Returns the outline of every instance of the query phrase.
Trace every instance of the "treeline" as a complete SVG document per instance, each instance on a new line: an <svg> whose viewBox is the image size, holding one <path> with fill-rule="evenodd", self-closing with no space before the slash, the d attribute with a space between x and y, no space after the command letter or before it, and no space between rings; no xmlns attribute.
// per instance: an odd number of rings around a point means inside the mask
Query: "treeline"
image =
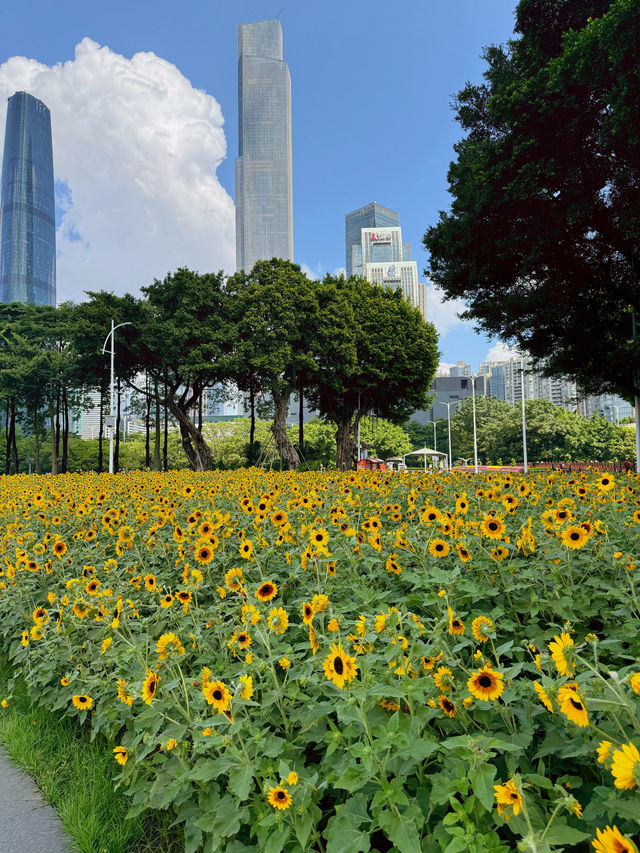
<svg viewBox="0 0 640 853"><path fill-rule="evenodd" d="M613 425L604 418L596 415L588 419L560 407L545 399L526 400L525 409L528 457L530 462L554 461L635 460L635 432L633 428ZM476 423L478 455L480 464L506 464L523 461L522 410L496 398L476 396ZM472 400L468 398L463 401L451 418L451 432L453 461L460 458L469 459L473 458L473 423ZM432 424L421 425L412 420L406 427L414 446L433 445L434 431ZM448 452L447 419L440 419L436 424L438 450Z"/></svg>
<svg viewBox="0 0 640 853"><path fill-rule="evenodd" d="M100 392L97 470L105 469L105 416L109 413L110 358L102 350L113 321L117 327L115 364L118 424L123 389L135 390L145 424L146 462L167 465L169 421L178 424L182 449L191 468L208 471L216 463L203 433L203 396L210 387L230 386L248 395L250 415L249 458L255 441L256 406L268 399L272 407L272 440L285 466L296 468L301 460L287 432L286 414L293 393L335 427L337 466L343 469L352 466L354 434L363 415L374 413L397 424L425 405L438 360L436 331L398 292L356 278L327 276L321 281L310 281L294 263L277 259L258 262L251 272L225 277L223 273L202 274L183 268L141 289L141 297L87 291L88 300L79 304L65 303L57 308L19 304L0 305L0 394L5 416L5 474L20 471L18 429L30 437L34 471L41 471L44 457L48 457L52 474L68 470L73 413L87 407L89 392ZM119 468L120 433L115 431L114 470Z"/></svg>

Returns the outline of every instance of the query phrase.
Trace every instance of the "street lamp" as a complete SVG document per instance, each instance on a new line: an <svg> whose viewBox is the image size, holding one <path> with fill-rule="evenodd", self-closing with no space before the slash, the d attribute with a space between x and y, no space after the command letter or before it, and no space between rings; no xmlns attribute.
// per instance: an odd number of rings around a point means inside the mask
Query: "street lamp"
<svg viewBox="0 0 640 853"><path fill-rule="evenodd" d="M474 460L475 474L478 474L477 444L476 414L475 401L475 380L478 376L471 373L472 385L472 396L473 418L473 430L474 452Z"/></svg>
<svg viewBox="0 0 640 853"><path fill-rule="evenodd" d="M434 431L434 450L437 450L437 440L436 427L436 423L435 419L433 423Z"/></svg>
<svg viewBox="0 0 640 853"><path fill-rule="evenodd" d="M527 445L526 434L525 398L524 381L524 367L523 358L521 358L521 395L522 417L523 448L524 474L528 473Z"/></svg>
<svg viewBox="0 0 640 853"><path fill-rule="evenodd" d="M454 401L444 402L440 401L439 404L447 406L448 412L447 418L448 420L448 447L449 451L448 456L449 470L452 466L451 439L450 407L453 405L456 407L459 401ZM434 422L434 429L435 427L435 420Z"/></svg>
<svg viewBox="0 0 640 853"><path fill-rule="evenodd" d="M111 337L110 363L110 416L106 419L106 423L110 430L109 455L109 473L113 475L113 444L116 415L115 406L114 371L115 339L114 334L116 329L126 325L130 325L130 322L124 322L114 326L114 322L112 318L111 325L111 329L105 340L102 350L102 354L105 354L108 341Z"/></svg>

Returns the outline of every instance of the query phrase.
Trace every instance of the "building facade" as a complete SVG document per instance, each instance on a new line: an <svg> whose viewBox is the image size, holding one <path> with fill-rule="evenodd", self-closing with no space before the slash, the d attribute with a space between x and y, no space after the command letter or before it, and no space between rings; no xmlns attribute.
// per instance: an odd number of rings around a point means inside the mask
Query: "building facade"
<svg viewBox="0 0 640 853"><path fill-rule="evenodd" d="M362 225L363 222L375 219L380 223L384 219L397 221L397 213L373 203L345 216L347 255L347 262L351 257L351 267L347 266L347 277L351 274L361 276L372 282L394 289L400 289L405 299L420 310L425 322L427 318L427 286L418 281L417 263L411 260L411 244L403 243L401 228L397 225ZM357 225L359 227L359 244L351 242L356 238Z"/></svg>
<svg viewBox="0 0 640 853"><path fill-rule="evenodd" d="M236 208L236 269L250 271L256 261L275 257L293 260L291 84L288 66L283 60L282 30L279 20L268 20L238 25L238 84L239 150L235 166Z"/></svg>
<svg viewBox="0 0 640 853"><path fill-rule="evenodd" d="M345 216L345 265L347 278L353 275L364 277L362 242L362 229L378 229L397 228L399 224L398 213L373 202ZM387 257L383 257L384 249L376 259L389 261L393 259L390 250ZM379 244L379 248L382 249L383 244Z"/></svg>
<svg viewBox="0 0 640 853"><path fill-rule="evenodd" d="M56 305L56 263L54 182L50 110L41 101L24 91L15 93L8 101L0 194L0 303L20 302L41 305Z"/></svg>

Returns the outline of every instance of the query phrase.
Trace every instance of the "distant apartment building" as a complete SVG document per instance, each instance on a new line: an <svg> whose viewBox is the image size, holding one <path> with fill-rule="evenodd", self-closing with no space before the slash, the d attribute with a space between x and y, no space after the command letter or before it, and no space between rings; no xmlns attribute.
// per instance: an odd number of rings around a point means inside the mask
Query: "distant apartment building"
<svg viewBox="0 0 640 853"><path fill-rule="evenodd" d="M404 297L415 307L419 309L424 319L427 320L427 292L426 285L418 281L417 263L411 260L411 245L403 242L397 213L373 203L349 214L345 218L347 275L359 275L374 283L394 289L400 289ZM396 223L387 225L381 223L386 221Z"/></svg>
<svg viewBox="0 0 640 853"><path fill-rule="evenodd" d="M595 413L607 419L611 424L620 424L623 420L634 417L634 408L625 400L619 396L614 394L602 394L600 395L589 395L582 398L578 404L578 413L587 418L591 418Z"/></svg>
<svg viewBox="0 0 640 853"><path fill-rule="evenodd" d="M476 376L475 381L470 377L452 377L435 377L430 388L430 392L435 395L431 406L426 410L415 412L411 419L423 424L430 423L447 417L449 411L452 417L461 402L473 395L472 381L473 382L476 396L488 396L489 388L489 379L484 376ZM450 404L449 410L447 404Z"/></svg>
<svg viewBox="0 0 640 853"><path fill-rule="evenodd" d="M274 257L293 260L291 81L287 63L283 61L282 27L278 19L242 24L238 25L238 110L239 132L235 176L236 198L236 269L249 272L257 260L268 260Z"/></svg>
<svg viewBox="0 0 640 853"><path fill-rule="evenodd" d="M471 365L467 364L462 361L457 361L456 364L451 366L449 370L449 377L468 377L472 375Z"/></svg>

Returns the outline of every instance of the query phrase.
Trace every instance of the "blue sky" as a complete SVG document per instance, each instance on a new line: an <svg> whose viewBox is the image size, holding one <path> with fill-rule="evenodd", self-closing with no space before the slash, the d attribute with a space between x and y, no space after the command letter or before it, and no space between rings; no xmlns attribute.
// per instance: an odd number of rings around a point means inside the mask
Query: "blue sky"
<svg viewBox="0 0 640 853"><path fill-rule="evenodd" d="M461 134L450 107L452 95L467 82L482 79L482 46L503 42L512 35L515 0L462 0L339 2L332 0L313 5L302 0L250 0L170 3L113 1L107 4L34 0L28 4L12 4L4 9L0 43L0 64L18 55L48 66L73 61L75 47L87 37L128 60L139 52L150 52L176 67L195 90L204 90L220 104L227 149L218 156L223 131L210 139L210 162L217 166L217 178L232 200L234 193L234 160L237 148L237 23L279 16L283 27L284 51L292 79L294 230L295 259L317 275L344 266L344 214L373 200L398 211L405 241L409 241L420 271L427 265L421 241L425 229L449 204L446 175L454 144ZM451 309L434 306L433 319L443 332L440 345L445 363L461 359L477 365L493 344L456 321ZM67 221L67 246L83 240L83 215L90 219L91 193L81 185L109 168L107 153L82 178L69 166L66 170L65 206L78 199L77 217ZM92 265L114 264L113 279L123 278L117 265L127 266L128 234L118 235L116 214L103 232L113 245L92 261L90 246L98 241L86 237L83 263L90 282L102 282ZM142 256L135 269L142 285L159 273ZM62 140L62 109L58 108L54 126L54 161L58 134ZM95 97L103 117L110 100L104 86ZM147 190L148 234L158 229ZM149 119L131 108L131 128ZM163 119L161 137L172 132L170 116ZM229 203L222 198L219 209L229 218ZM160 73L155 102L162 101L162 82ZM7 73L8 87L22 78ZM125 122L119 134L124 138L130 133ZM206 250L206 233L196 235ZM201 270L207 254L196 255ZM72 157L77 160L84 150L78 147ZM171 228L169 212L162 227ZM78 111L64 120L79 120ZM144 176L152 187L154 176ZM216 258L228 258L221 249Z"/></svg>

